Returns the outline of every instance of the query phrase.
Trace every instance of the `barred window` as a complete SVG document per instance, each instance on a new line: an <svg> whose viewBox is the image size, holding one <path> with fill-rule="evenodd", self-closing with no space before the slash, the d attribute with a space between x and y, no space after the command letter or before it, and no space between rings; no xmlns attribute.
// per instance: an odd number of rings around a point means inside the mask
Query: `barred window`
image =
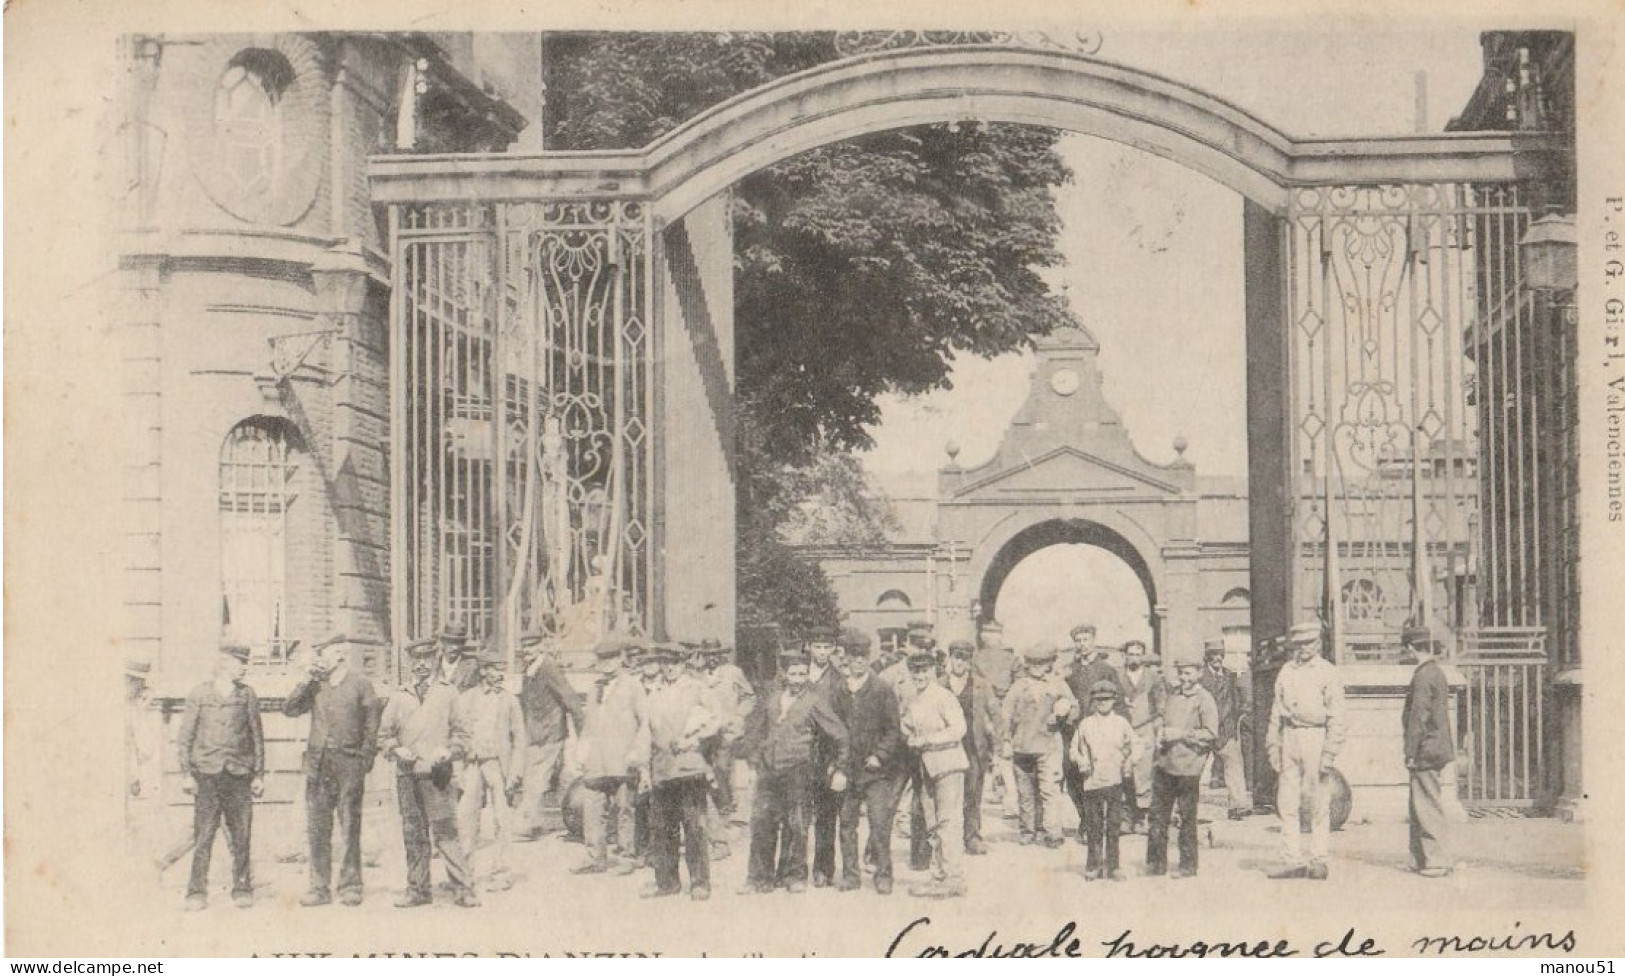
<svg viewBox="0 0 1625 976"><path fill-rule="evenodd" d="M286 57L276 51L248 48L234 57L221 77L215 95L215 132L223 151L222 160L226 173L243 193L258 194L268 192L280 180L284 166L282 98L294 81L294 71Z"/></svg>
<svg viewBox="0 0 1625 976"><path fill-rule="evenodd" d="M1356 579L1345 583L1342 588L1342 598L1346 619L1351 622L1360 621L1379 621L1383 618L1384 605L1384 595L1381 586L1370 579Z"/></svg>
<svg viewBox="0 0 1625 976"><path fill-rule="evenodd" d="M258 417L241 422L229 433L221 450L219 476L219 507L221 522L221 572L223 633L251 647L251 665L285 666L289 647L286 580L289 509L297 502L294 480L304 453L287 422L274 418Z"/></svg>

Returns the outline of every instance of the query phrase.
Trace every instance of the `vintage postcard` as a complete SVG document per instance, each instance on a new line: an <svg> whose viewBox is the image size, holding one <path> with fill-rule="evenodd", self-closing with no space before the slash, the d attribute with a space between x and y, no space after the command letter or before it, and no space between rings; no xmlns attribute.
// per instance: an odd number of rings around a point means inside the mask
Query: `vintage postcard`
<svg viewBox="0 0 1625 976"><path fill-rule="evenodd" d="M6 951L21 956L493 956L1586 957L1620 954L1618 577L1625 534L1625 201L1617 9L1608 3L1212 9L1208 5L828 4L806 13L717 3L558 7L29 4L6 11Z"/></svg>

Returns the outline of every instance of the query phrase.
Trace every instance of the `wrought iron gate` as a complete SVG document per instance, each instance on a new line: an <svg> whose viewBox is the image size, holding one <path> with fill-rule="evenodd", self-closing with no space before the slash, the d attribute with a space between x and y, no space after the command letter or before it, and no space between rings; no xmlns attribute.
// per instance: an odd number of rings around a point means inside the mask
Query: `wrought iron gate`
<svg viewBox="0 0 1625 976"><path fill-rule="evenodd" d="M1455 663L1465 678L1465 687L1457 706L1456 724L1459 746L1458 788L1464 803L1484 805L1534 805L1543 795L1548 657L1541 628L1498 628L1462 634L1462 649Z"/></svg>
<svg viewBox="0 0 1625 976"><path fill-rule="evenodd" d="M1455 660L1469 679L1457 728L1468 762L1461 779L1464 800L1521 803L1534 799L1541 779L1545 661L1540 628L1525 608L1509 613L1507 591L1522 591L1521 576L1505 575L1502 552L1527 549L1505 535L1526 530L1522 498L1529 463L1517 446L1532 443L1522 430L1532 406L1523 398L1515 335L1525 299L1517 245L1531 217L1516 186L1469 184L1316 187L1294 191L1288 216L1288 306L1292 320L1291 371L1299 611L1320 613L1330 624L1336 656L1341 661L1393 661L1400 650L1399 633L1407 623L1424 623L1440 634L1462 633Z"/></svg>
<svg viewBox="0 0 1625 976"><path fill-rule="evenodd" d="M397 641L430 634L445 621L463 620L477 639L494 639L511 652L518 632L541 627L571 647L586 648L609 632L641 630L649 607L652 499L650 273L650 222L642 204L625 201L396 205L389 211L397 280L392 296L393 551L393 623Z"/></svg>

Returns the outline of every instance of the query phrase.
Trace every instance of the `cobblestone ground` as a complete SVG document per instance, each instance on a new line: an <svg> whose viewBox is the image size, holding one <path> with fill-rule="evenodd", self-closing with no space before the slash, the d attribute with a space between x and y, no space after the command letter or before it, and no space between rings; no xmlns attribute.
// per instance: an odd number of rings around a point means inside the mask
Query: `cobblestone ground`
<svg viewBox="0 0 1625 976"><path fill-rule="evenodd" d="M181 913L187 859L163 873L161 895L175 909L178 949L194 934L213 952L299 951L299 943L359 947L365 952L421 952L475 947L490 953L508 945L521 952L637 951L641 945L686 945L726 955L782 944L845 945L862 954L882 954L898 927L919 916L1032 918L1046 940L1059 922L1096 918L1139 919L1256 917L1361 911L1491 912L1513 921L1528 915L1583 907L1585 897L1583 826L1536 818L1476 818L1458 826L1459 869L1447 879L1423 879L1405 870L1406 826L1402 823L1353 823L1333 835L1329 882L1277 881L1265 878L1279 847L1279 821L1267 815L1228 821L1216 791L1203 798L1199 877L1181 880L1142 876L1146 838L1125 834L1122 846L1127 882L1085 882L1083 849L1069 834L1066 846L1052 850L1017 845L1015 823L990 802L983 813L988 856L966 858L968 896L948 901L912 898L906 889L926 876L908 870L907 837L894 837L897 890L882 898L866 876L863 890L810 889L803 894L741 895L748 842L742 825L729 828L730 857L712 863L714 896L703 904L682 896L647 902L638 896L651 874L575 876L568 869L582 861L585 850L555 833L533 843L511 845L511 886L485 892L481 909L457 909L441 889L433 906L404 911L392 906L405 877L397 820L384 799L369 805L365 831L367 897L363 906L300 909L295 902L306 886L299 810L256 824L256 906L236 910L228 899L224 838L216 849L212 906L203 913ZM492 849L488 844L478 852L481 869L489 866Z"/></svg>

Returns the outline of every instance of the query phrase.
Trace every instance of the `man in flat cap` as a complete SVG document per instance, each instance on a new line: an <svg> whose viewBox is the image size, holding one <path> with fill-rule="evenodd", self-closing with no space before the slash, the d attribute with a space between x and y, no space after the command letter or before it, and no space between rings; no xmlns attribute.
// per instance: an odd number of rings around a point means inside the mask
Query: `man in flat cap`
<svg viewBox="0 0 1625 976"><path fill-rule="evenodd" d="M1408 687L1402 715L1405 761L1409 776L1409 868L1425 877L1437 878L1449 875L1453 867L1450 840L1450 823L1443 804L1441 771L1454 757L1454 746L1450 734L1449 716L1450 686L1439 659L1444 649L1426 627L1410 626L1403 631L1403 642L1418 664Z"/></svg>
<svg viewBox="0 0 1625 976"><path fill-rule="evenodd" d="M679 868L679 849L683 851L689 872L691 898L700 902L709 898L711 846L706 815L710 772L704 745L718 734L720 723L707 688L687 668L688 655L671 645L660 645L653 653L662 666L662 679L645 702L644 737L639 744L648 750L651 787L649 814L650 852L655 881L641 892L644 898L659 898L678 894L683 891Z"/></svg>
<svg viewBox="0 0 1625 976"><path fill-rule="evenodd" d="M1057 834L1062 742L1061 730L1082 715L1077 700L1065 682L1053 672L1058 650L1048 641L1034 644L1023 651L1024 671L1012 684L1004 702L1004 741L1011 755L1017 792L1021 843L1059 847L1064 842Z"/></svg>
<svg viewBox="0 0 1625 976"><path fill-rule="evenodd" d="M833 758L824 739L816 745L815 761L824 774L817 777L811 793L813 843L812 866L812 884L816 889L833 885L836 874L836 837L843 796L829 788L829 778L834 769ZM809 661L809 684L813 692L830 698L843 679L840 667L841 650L835 629L826 627L813 627L808 630L806 644Z"/></svg>
<svg viewBox="0 0 1625 976"><path fill-rule="evenodd" d="M187 697L177 737L181 774L191 777L186 789L195 795L193 860L185 905L189 911L207 907L208 876L216 834L223 820L232 863L232 898L239 908L251 907L254 899L250 863L253 800L262 795L264 783L264 737L257 696L244 681L250 648L238 642L224 642L214 660L212 677L196 686Z"/></svg>
<svg viewBox="0 0 1625 976"><path fill-rule="evenodd" d="M600 874L610 869L608 839L610 823L616 824L617 842L630 851L633 837L632 809L633 773L643 762L638 752L646 693L629 650L634 646L619 639L608 639L594 649L599 677L587 707L579 743L583 793L582 806L583 834L589 860L571 870L577 874Z"/></svg>
<svg viewBox="0 0 1625 976"><path fill-rule="evenodd" d="M972 668L975 645L967 640L955 640L949 644L943 683L960 703L967 724L963 744L969 764L964 781L963 838L966 855L981 856L988 852L980 830L984 780L990 771L993 757L1000 751L1001 719L998 703L986 678Z"/></svg>
<svg viewBox="0 0 1625 976"><path fill-rule="evenodd" d="M739 797L734 788L734 767L739 758L739 746L752 713L756 711L756 688L734 660L734 649L714 640L705 643L706 666L710 669L707 678L718 703L726 709L727 718L717 743L717 780L715 796L718 810L725 819L745 823L739 807Z"/></svg>
<svg viewBox="0 0 1625 976"><path fill-rule="evenodd" d="M825 740L834 758L830 787L837 793L845 793L850 741L848 731L824 695L812 691L809 681L809 662L804 651L794 647L780 654L781 678L767 692L756 716L762 727L759 734L748 737L758 745L754 759L757 775L751 822L750 856L746 883L740 893L768 892L781 883L792 893L805 892L807 876L807 831L813 785L827 774L817 758Z"/></svg>
<svg viewBox="0 0 1625 976"><path fill-rule="evenodd" d="M917 693L901 714L901 728L908 746L918 754L922 771L918 795L923 806L930 847L931 884L912 886L909 893L918 897L960 897L966 892L962 867L964 784L969 763L963 744L967 731L963 710L956 696L940 684L936 654L918 649L908 657L908 666Z"/></svg>
<svg viewBox="0 0 1625 976"><path fill-rule="evenodd" d="M479 905L467 856L458 836L456 788L453 779L452 714L459 696L452 686L433 680L438 657L435 641L426 639L407 644L410 678L385 704L379 734L380 752L396 764L396 787L407 869L407 887L395 904L402 909L433 904L430 867L431 845L438 850L455 893L455 904L465 908Z"/></svg>
<svg viewBox="0 0 1625 976"><path fill-rule="evenodd" d="M861 888L862 866L859 859L858 824L860 813L867 813L869 829L866 849L874 864L876 891L883 895L892 893L894 878L891 853L891 839L897 799L896 793L906 775L907 756L900 727L900 716L896 696L870 667L870 643L865 639L847 639L842 664L846 676L831 698L832 709L845 725L850 737L847 783L840 815L839 833L842 873L836 886L841 892Z"/></svg>
<svg viewBox="0 0 1625 976"><path fill-rule="evenodd" d="M513 832L510 792L522 789L524 773L528 765L528 736L518 697L505 686L506 658L495 646L486 646L477 653L481 683L461 693L452 712L452 732L455 754L463 760L461 791L458 811L459 829L468 850L470 868L474 867L483 809L490 806L494 822L495 848L487 883L495 891L510 887L508 844Z"/></svg>
<svg viewBox="0 0 1625 976"><path fill-rule="evenodd" d="M1266 747L1271 767L1278 773L1277 808L1282 821L1283 866L1268 873L1275 878L1308 878L1322 881L1328 877L1330 818L1328 795L1321 775L1332 767L1345 736L1344 689L1335 667L1321 655L1322 629L1318 620L1296 624L1287 635L1292 657L1278 673L1266 737ZM1311 847L1307 860L1303 855L1300 822L1300 804L1307 801L1311 818Z"/></svg>
<svg viewBox="0 0 1625 976"><path fill-rule="evenodd" d="M315 645L308 675L296 685L284 702L283 713L292 718L310 713L311 723L304 759L309 846L310 888L299 903L308 908L332 902L332 842L335 817L339 826L342 850L337 893L342 904L351 908L360 905L364 895L361 866L361 815L365 778L375 760L382 705L370 681L355 671L349 659L351 641L344 634L336 634Z"/></svg>
<svg viewBox="0 0 1625 976"><path fill-rule="evenodd" d="M557 661L551 639L541 628L532 628L520 636L519 659L523 672L519 695L528 741L528 768L523 772L524 790L516 816L516 841L532 842L542 834L544 827L542 808L545 794L553 788L561 766L568 732L572 726L579 735L584 716L576 692L570 685Z"/></svg>
<svg viewBox="0 0 1625 976"><path fill-rule="evenodd" d="M1218 709L1211 696L1199 683L1200 662L1182 659L1175 664L1177 684L1167 698L1163 720L1158 739L1153 778L1153 795L1147 846L1147 873L1160 876L1168 871L1168 836L1171 814L1177 808L1180 820L1178 843L1179 862L1172 874L1175 879L1195 876L1198 869L1198 813L1201 774L1218 733Z"/></svg>
<svg viewBox="0 0 1625 976"><path fill-rule="evenodd" d="M467 625L463 620L453 619L444 624L438 634L439 660L436 675L437 681L451 685L460 693L480 684L480 665L468 647L469 633Z"/></svg>
<svg viewBox="0 0 1625 976"><path fill-rule="evenodd" d="M1153 798L1154 764L1158 736L1161 729L1168 687L1159 668L1148 664L1148 649L1143 641L1134 638L1123 646L1124 665L1116 680L1122 697L1118 707L1127 719L1139 742L1138 757L1131 775L1125 782L1125 812L1129 830L1143 831Z"/></svg>
<svg viewBox="0 0 1625 976"><path fill-rule="evenodd" d="M1209 769L1217 769L1223 776L1229 802L1229 820L1241 820L1247 816L1252 807L1244 772L1239 730L1241 718L1251 704L1248 689L1237 673L1225 666L1225 650L1222 638L1206 641L1200 683L1216 701L1219 717L1218 733L1209 761Z"/></svg>

